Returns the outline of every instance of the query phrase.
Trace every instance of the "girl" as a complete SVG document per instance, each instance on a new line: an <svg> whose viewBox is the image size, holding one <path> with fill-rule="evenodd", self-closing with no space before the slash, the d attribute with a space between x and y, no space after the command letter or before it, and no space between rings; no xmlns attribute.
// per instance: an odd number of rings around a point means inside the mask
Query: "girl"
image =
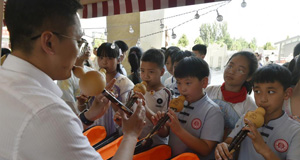
<svg viewBox="0 0 300 160"><path fill-rule="evenodd" d="M142 55L142 51L141 48L137 47L132 47L129 52L128 56L128 60L131 67L131 73L132 74L128 75L128 78L135 84L139 83L141 82L140 73L140 60Z"/></svg>
<svg viewBox="0 0 300 160"><path fill-rule="evenodd" d="M111 43L102 43L100 47L97 50L97 55L99 68L104 68L106 71L106 82L110 82L113 78L117 79L112 89L112 91L117 98L119 100L124 103L125 103L128 94L131 89L132 89L134 85L126 76L122 75L122 72L120 67L119 52L119 48L116 44L114 48L113 48ZM112 135L113 133L117 131L116 126L116 125L113 120L113 117L115 113L118 109L118 107L112 104L112 105L107 111L101 118L96 120L92 125L100 125L105 127L107 135L108 136ZM91 102L88 103L91 104ZM89 108L89 106L86 107Z"/></svg>
<svg viewBox="0 0 300 160"><path fill-rule="evenodd" d="M240 117L248 111L256 109L256 105L253 99L246 93L250 94L252 89L252 85L248 82L251 80L251 77L256 70L258 66L257 60L254 54L250 52L244 51L233 54L227 63L225 67L224 73L223 77L225 82L221 85L213 86L209 86L206 90L207 95L216 103L220 106L224 116L225 124L224 137L227 137L228 135L235 126L235 124Z"/></svg>
<svg viewBox="0 0 300 160"><path fill-rule="evenodd" d="M291 97L284 103L283 108L288 115L295 120L299 122L300 122L300 106L299 108L300 102L300 56L298 55L291 61L288 68L292 73L292 81L293 93Z"/></svg>

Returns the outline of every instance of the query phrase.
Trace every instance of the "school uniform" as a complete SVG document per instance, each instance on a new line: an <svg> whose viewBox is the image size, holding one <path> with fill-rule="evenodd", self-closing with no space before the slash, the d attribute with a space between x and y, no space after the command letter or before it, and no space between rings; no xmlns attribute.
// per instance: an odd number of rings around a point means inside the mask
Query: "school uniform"
<svg viewBox="0 0 300 160"><path fill-rule="evenodd" d="M157 91L147 91L145 95L144 95L146 103L150 110L156 113L159 111L167 111L169 107L169 103L171 98L171 92L166 88L162 88L161 90ZM146 124L144 127L140 136L140 138L144 138L145 137L152 131L153 125L151 121L147 118L146 119ZM152 147L153 146L161 144L167 144L168 142L168 137L164 137L164 138L157 135L154 135L152 139L153 141Z"/></svg>
<svg viewBox="0 0 300 160"><path fill-rule="evenodd" d="M300 124L292 119L284 112L282 116L276 119L269 121L268 123L257 129L261 134L265 142L270 148L280 159L295 160L299 160L300 156ZM263 156L257 153L254 148L251 140L248 136L242 141L239 155L239 159L244 160L264 160ZM242 116L240 120L237 122L236 126L229 136L230 137L234 138L237 134L245 125L244 120L244 116Z"/></svg>
<svg viewBox="0 0 300 160"><path fill-rule="evenodd" d="M205 90L208 96L211 99L220 106L222 112L224 116L225 122L225 128L232 129L234 128L236 123L240 118L242 115L249 111L252 111L256 109L257 107L254 101L251 96L247 94L246 97L246 99L242 102L236 103L232 103L228 102L223 99L223 95L221 89L221 85L214 85L206 88L206 90Z"/></svg>
<svg viewBox="0 0 300 160"><path fill-rule="evenodd" d="M188 132L194 136L200 139L208 140L212 141L221 142L223 137L224 129L224 119L222 113L220 109L206 94L202 98L195 102L187 106L184 106L183 110L177 114L179 120L182 127ZM179 137L178 137L170 130L169 140L169 144L172 149L172 157L182 153L187 152L191 152L195 153L194 151L187 147L187 145L182 142ZM209 155L205 157L198 155L201 160L212 159L214 158L214 150L209 154Z"/></svg>

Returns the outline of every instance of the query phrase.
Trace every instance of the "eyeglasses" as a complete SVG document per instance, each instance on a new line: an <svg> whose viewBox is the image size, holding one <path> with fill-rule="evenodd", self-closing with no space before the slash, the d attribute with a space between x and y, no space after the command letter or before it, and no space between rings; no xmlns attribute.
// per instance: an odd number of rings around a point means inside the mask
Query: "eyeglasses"
<svg viewBox="0 0 300 160"><path fill-rule="evenodd" d="M86 40L82 38L79 39L79 40L75 38L62 34L56 32L52 32L54 35L59 36L65 38L71 39L76 41L79 48L80 48L83 43L85 43ZM32 40L34 40L40 37L42 35L40 34L36 36L29 38Z"/></svg>
<svg viewBox="0 0 300 160"><path fill-rule="evenodd" d="M242 75L246 74L244 70L242 68L238 67L237 69L233 70L234 67L233 66L229 64L230 65L225 65L224 68L225 66L225 71L231 71L236 72L236 70L238 74Z"/></svg>

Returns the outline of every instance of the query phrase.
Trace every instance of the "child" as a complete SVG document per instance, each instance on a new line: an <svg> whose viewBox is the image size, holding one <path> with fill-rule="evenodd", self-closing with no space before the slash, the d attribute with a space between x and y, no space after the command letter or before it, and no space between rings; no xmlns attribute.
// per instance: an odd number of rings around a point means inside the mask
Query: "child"
<svg viewBox="0 0 300 160"><path fill-rule="evenodd" d="M227 63L225 67L224 73L223 77L225 82L221 85L209 86L206 90L207 95L216 103L219 105L224 115L225 123L225 128L224 137L225 139L234 127L239 118L249 110L255 110L256 108L255 102L253 100L247 93L250 94L253 86L248 82L251 80L252 75L256 70L258 66L257 60L254 54L250 52L242 51L233 54Z"/></svg>
<svg viewBox="0 0 300 160"><path fill-rule="evenodd" d="M264 119L264 125L260 128L256 129L255 125L246 119L245 122L249 125L243 129L249 131L246 138L242 141L239 155L239 159L246 160L261 160L265 159L269 160L282 159L287 159L294 160L299 159L300 155L299 149L300 147L300 124L297 122L289 118L287 114L282 109L282 107L284 100L288 99L291 91L290 84L291 86L291 74L285 67L274 64L270 64L259 69L253 76L253 88L255 100L257 106L264 108L266 112ZM215 153L215 159L226 159L225 154L229 158L233 158L228 152L227 144L230 144L233 138L245 125L243 116L236 125L236 126L225 141L217 146Z"/></svg>
<svg viewBox="0 0 300 160"><path fill-rule="evenodd" d="M300 122L300 106L299 108L300 102L300 56L298 55L290 62L288 67L289 69L292 73L292 82L291 82L293 89L293 93L291 97L287 100L285 102L283 106L283 108L288 115L292 118Z"/></svg>
<svg viewBox="0 0 300 160"><path fill-rule="evenodd" d="M151 122L151 118L154 114L155 113L159 111L165 111L167 110L169 106L169 102L171 98L171 93L168 89L164 87L160 80L161 77L164 73L164 57L163 52L162 54L160 50L154 49L148 49L143 55L141 59L141 79L147 83L147 91L144 97L147 105L146 112L147 119L146 120L146 124L140 136L142 138L146 137L151 131L153 127L153 125ZM163 144L167 144L168 140L168 138L167 137L163 138L158 136L159 135L156 135L152 138L153 142L153 147L154 145Z"/></svg>
<svg viewBox="0 0 300 160"><path fill-rule="evenodd" d="M128 61L131 67L131 74L128 75L128 78L135 84L139 83L141 82L140 73L140 60L142 55L142 51L141 48L137 47L131 47L128 56Z"/></svg>
<svg viewBox="0 0 300 160"><path fill-rule="evenodd" d="M99 47L97 51L98 63L100 68L104 68L106 71L106 82L110 82L113 78L117 79L112 89L114 94L118 97L116 98L125 104L129 91L133 88L134 84L125 76L121 74L120 62L119 57L119 49L117 45L116 44L114 49L111 48L112 43L102 43L100 47ZM109 136L115 132L116 132L116 126L114 122L113 117L114 113L119 109L117 106L112 105L105 114L101 118L96 120L93 125L99 125L104 126L106 130L107 136Z"/></svg>
<svg viewBox="0 0 300 160"><path fill-rule="evenodd" d="M184 152L192 152L197 153L201 160L204 160L213 158L213 150L218 142L222 141L223 133L224 121L222 113L219 107L203 92L207 85L209 72L208 65L204 60L194 57L186 57L177 64L174 75L176 77L178 89L181 95L185 96L188 103L179 114L175 114L170 108L168 113L167 113L171 120L159 131L160 136L165 136L169 134L169 144L172 149L172 156L175 156ZM163 115L159 111L152 119L155 124Z"/></svg>
<svg viewBox="0 0 300 160"><path fill-rule="evenodd" d="M166 85L167 84L171 82L166 82L167 79L171 77L173 78L167 81L171 81L176 79L173 76L173 70L172 57L173 59L175 55L174 53L181 50L179 49L181 48L179 48L175 46L172 46L168 48L165 52L165 72L161 79L162 85L163 83L165 87Z"/></svg>
<svg viewBox="0 0 300 160"><path fill-rule="evenodd" d="M179 62L181 60L185 58L186 57L195 56L192 52L185 50L187 51L183 51L179 50L175 52L174 53L172 59L173 72L175 70L176 66ZM176 79L173 76L168 79L167 79L169 82L169 84L166 84L166 87L170 89L172 91L174 99L175 98L179 96L180 96L180 94L177 87ZM170 81L169 80L169 79L173 79Z"/></svg>

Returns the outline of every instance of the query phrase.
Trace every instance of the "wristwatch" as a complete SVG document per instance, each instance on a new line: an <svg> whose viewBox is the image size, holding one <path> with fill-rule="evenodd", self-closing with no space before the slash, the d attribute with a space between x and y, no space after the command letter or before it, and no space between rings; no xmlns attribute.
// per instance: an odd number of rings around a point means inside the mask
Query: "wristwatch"
<svg viewBox="0 0 300 160"><path fill-rule="evenodd" d="M87 125L88 126L94 123L94 121L91 121L86 118L84 114L84 113L88 111L88 109L83 110L80 114L79 117L83 124Z"/></svg>

